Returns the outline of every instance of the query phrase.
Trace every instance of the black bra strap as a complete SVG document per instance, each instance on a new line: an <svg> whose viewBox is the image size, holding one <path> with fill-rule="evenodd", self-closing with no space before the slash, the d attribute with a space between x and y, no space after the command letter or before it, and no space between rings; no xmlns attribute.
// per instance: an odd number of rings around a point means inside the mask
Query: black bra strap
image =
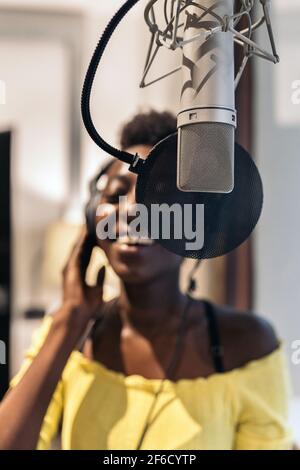
<svg viewBox="0 0 300 470"><path fill-rule="evenodd" d="M209 334L211 347L211 351L214 364L216 372L221 373L225 372L224 363L224 353L220 338L219 328L217 320L215 311L213 306L209 301L204 301L205 307L205 313L208 323Z"/></svg>

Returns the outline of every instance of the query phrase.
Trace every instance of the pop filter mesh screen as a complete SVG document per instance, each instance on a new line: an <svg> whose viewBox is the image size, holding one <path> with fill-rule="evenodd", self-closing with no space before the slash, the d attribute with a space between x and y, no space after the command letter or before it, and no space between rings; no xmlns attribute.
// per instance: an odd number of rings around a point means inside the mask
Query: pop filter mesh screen
<svg viewBox="0 0 300 470"><path fill-rule="evenodd" d="M240 245L248 238L255 227L261 214L263 202L263 191L262 182L256 166L250 155L237 144L235 146L235 185L232 193L224 194L187 192L180 191L177 187L177 133L160 142L150 153L138 177L136 192L137 202L147 206L149 233L151 237L151 227L153 227L152 212L153 205L167 204L171 206L175 204L182 209L182 214L186 214L186 218L182 217L181 226L182 236L178 238L174 237L174 229L178 229L178 220L173 217L169 218L170 237L165 237L165 233L161 230L156 238L159 243L167 249L183 257L198 259L206 259L221 256L231 251ZM196 223L197 205L204 205L204 226L200 230L204 230L204 245L199 248L193 249L186 249L191 240L189 235L191 231L200 231ZM191 224L187 231L185 223ZM185 212L188 206L190 211Z"/></svg>
<svg viewBox="0 0 300 470"><path fill-rule="evenodd" d="M227 124L217 123L198 123L182 127L179 131L178 179L179 187L184 191L219 192L229 193L233 188L234 180L234 140L235 128Z"/></svg>

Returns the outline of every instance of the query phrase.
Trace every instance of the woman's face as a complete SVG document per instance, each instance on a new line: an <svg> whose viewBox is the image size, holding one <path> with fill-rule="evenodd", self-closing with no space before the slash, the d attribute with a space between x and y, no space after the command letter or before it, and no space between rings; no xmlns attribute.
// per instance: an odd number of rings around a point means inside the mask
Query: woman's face
<svg viewBox="0 0 300 470"><path fill-rule="evenodd" d="M98 244L104 251L108 259L110 264L116 273L124 282L137 283L142 283L168 274L173 271L178 270L181 262L181 257L169 252L158 244L152 241L145 242L140 238L125 237L123 232L128 233L128 225L130 225L130 220L119 220L118 216L120 212L119 197L126 196L128 209L136 203L135 198L135 191L137 176L127 170L129 166L117 160L109 169L107 173L107 179L102 193L101 202L101 206L107 207L107 211L96 218L96 224L100 223L109 213L116 222L115 226L117 238L116 240L112 239L98 240ZM144 146L138 146L127 149L127 151L133 154L138 153L141 158L146 158L152 147Z"/></svg>

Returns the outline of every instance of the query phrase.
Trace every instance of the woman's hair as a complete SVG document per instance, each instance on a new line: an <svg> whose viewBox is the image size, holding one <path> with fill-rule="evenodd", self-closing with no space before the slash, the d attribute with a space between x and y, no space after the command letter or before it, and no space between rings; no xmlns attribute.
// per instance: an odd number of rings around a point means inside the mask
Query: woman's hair
<svg viewBox="0 0 300 470"><path fill-rule="evenodd" d="M169 112L159 112L152 110L146 113L140 113L136 115L122 127L120 134L120 143L123 150L138 145L145 145L153 147L157 143L171 134L175 133L177 129L177 121L175 116Z"/></svg>

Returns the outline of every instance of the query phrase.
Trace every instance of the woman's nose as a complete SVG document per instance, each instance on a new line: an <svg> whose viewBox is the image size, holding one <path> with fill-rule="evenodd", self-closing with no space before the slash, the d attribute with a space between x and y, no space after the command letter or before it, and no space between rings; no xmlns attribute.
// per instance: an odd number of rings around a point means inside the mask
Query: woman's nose
<svg viewBox="0 0 300 470"><path fill-rule="evenodd" d="M136 216L137 209L137 205L135 193L135 186L129 191L131 192L128 192L124 201L124 209L126 210L128 219L129 221L134 219Z"/></svg>
<svg viewBox="0 0 300 470"><path fill-rule="evenodd" d="M123 233L124 230L127 235L128 226L137 216L137 205L135 195L135 190L133 187L133 190L127 193L126 196L123 196L120 202L118 210L119 214L118 220L119 232Z"/></svg>
<svg viewBox="0 0 300 470"><path fill-rule="evenodd" d="M126 203L124 204L122 209L126 212L126 218L128 223L129 223L136 218L137 214L137 204L134 195L134 197L127 198Z"/></svg>

